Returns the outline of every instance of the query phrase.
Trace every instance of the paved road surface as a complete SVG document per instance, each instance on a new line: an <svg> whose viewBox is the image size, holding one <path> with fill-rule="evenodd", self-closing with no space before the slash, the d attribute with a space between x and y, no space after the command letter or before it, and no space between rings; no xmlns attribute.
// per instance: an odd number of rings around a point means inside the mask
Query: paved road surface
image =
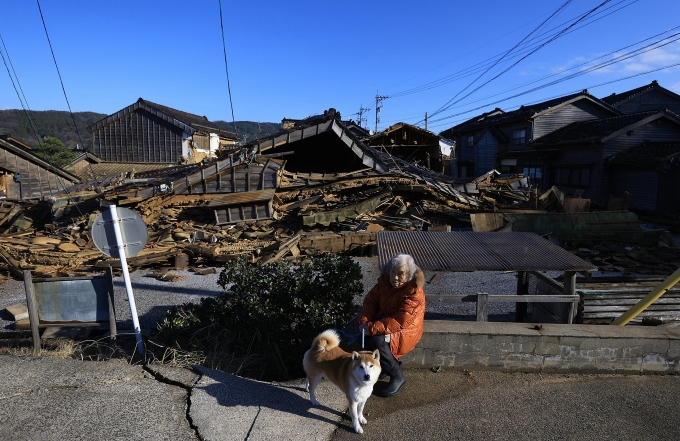
<svg viewBox="0 0 680 441"><path fill-rule="evenodd" d="M467 375L460 371L431 372L427 370L406 370L407 384L397 396L390 398L371 397L366 406L368 423L364 427L363 440L571 440L581 439L602 440L680 440L680 407L677 400L680 395L680 376L639 376L478 372ZM350 421L344 418L332 437L334 441L359 439L352 431Z"/></svg>

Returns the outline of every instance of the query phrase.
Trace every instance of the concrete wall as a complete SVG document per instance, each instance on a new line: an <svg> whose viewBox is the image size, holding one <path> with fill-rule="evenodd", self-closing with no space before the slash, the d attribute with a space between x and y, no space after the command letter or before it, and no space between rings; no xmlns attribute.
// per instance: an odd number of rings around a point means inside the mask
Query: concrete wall
<svg viewBox="0 0 680 441"><path fill-rule="evenodd" d="M571 325L543 324L541 330L536 330L531 323L490 323L441 321L426 321L423 338L414 350L401 359L406 367L429 367L438 366L475 369L486 368L528 371L569 371L611 373L670 373L679 372L680 354L680 326L669 325L658 327L595 325Z"/></svg>

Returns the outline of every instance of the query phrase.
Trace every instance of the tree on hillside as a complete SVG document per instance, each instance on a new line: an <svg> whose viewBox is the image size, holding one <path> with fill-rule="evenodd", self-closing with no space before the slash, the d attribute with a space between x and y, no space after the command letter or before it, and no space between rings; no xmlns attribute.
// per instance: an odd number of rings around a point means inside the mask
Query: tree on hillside
<svg viewBox="0 0 680 441"><path fill-rule="evenodd" d="M66 146L56 137L45 137L42 141L42 148L39 146L34 149L33 153L40 158L46 160L56 167L61 168L71 163L75 157L75 155L71 149Z"/></svg>

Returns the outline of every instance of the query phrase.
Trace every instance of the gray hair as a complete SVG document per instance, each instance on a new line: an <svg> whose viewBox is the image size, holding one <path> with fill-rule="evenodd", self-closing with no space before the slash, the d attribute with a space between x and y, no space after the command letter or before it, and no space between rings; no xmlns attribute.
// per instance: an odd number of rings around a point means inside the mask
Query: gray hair
<svg viewBox="0 0 680 441"><path fill-rule="evenodd" d="M415 262L412 256L408 254L399 253L394 256L386 263L381 272L381 274L385 274L389 275L392 268L395 267L406 267L407 271L407 281L413 280L417 269Z"/></svg>

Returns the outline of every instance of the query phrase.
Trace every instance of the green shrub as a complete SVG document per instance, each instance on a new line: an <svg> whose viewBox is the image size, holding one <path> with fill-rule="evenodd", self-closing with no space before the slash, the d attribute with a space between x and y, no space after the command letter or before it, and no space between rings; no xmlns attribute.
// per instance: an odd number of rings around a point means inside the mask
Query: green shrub
<svg viewBox="0 0 680 441"><path fill-rule="evenodd" d="M226 291L215 298L202 298L200 304L187 304L172 308L160 326L159 341L182 351L193 351L207 366L252 378L270 380L284 380L304 376L302 369L302 357L316 335L325 329L344 327L354 314L353 298L362 292L361 271L359 265L346 256L328 254L313 258L310 264L297 264L285 261L264 265L251 265L243 257L227 262L219 277L218 284Z"/></svg>

